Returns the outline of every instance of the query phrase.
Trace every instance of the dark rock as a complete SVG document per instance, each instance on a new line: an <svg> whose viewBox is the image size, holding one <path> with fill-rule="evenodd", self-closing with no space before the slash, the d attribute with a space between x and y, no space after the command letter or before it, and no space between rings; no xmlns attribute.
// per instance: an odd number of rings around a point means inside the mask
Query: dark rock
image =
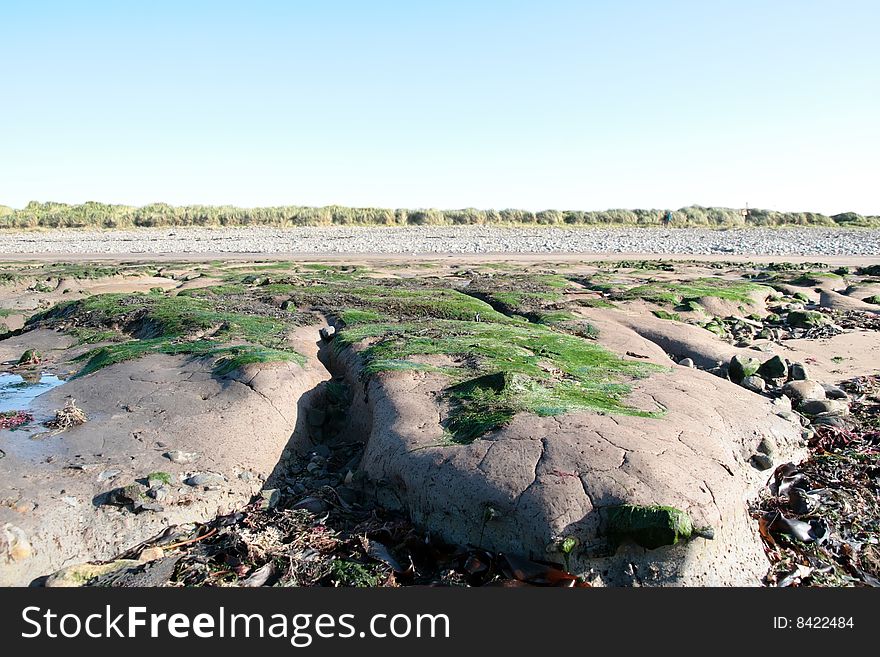
<svg viewBox="0 0 880 657"><path fill-rule="evenodd" d="M825 414L844 415L848 413L848 405L844 402L837 400L812 399L802 401L798 406L798 411L807 415L816 416Z"/></svg>
<svg viewBox="0 0 880 657"><path fill-rule="evenodd" d="M848 394L841 388L837 386L831 384L827 384L823 383L822 386L825 391L826 395L828 399L837 400L848 400L849 398Z"/></svg>
<svg viewBox="0 0 880 657"><path fill-rule="evenodd" d="M809 379L808 373L804 365L800 363L792 363L789 368L789 378L794 381L805 380Z"/></svg>
<svg viewBox="0 0 880 657"><path fill-rule="evenodd" d="M291 506L292 509L297 510L305 510L313 514L318 515L325 513L329 510L329 505L323 500L319 498L310 496L302 499Z"/></svg>
<svg viewBox="0 0 880 657"><path fill-rule="evenodd" d="M328 326L320 329L319 333L321 338L326 341L330 341L335 337L336 333L336 328L333 326Z"/></svg>
<svg viewBox="0 0 880 657"><path fill-rule="evenodd" d="M770 469L773 465L773 461L772 457L766 454L757 453L751 457L750 462L756 469L763 471Z"/></svg>
<svg viewBox="0 0 880 657"><path fill-rule="evenodd" d="M693 368L696 366L695 365L694 361L690 358L683 358L677 363L681 366L686 367Z"/></svg>
<svg viewBox="0 0 880 657"><path fill-rule="evenodd" d="M788 367L786 363L780 356L776 355L761 364L756 373L763 378L769 380L782 378L786 378L788 374Z"/></svg>

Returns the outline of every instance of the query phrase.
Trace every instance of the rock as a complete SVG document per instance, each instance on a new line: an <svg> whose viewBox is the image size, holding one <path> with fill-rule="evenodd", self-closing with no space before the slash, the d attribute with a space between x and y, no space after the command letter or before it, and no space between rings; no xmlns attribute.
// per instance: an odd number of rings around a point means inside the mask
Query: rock
<svg viewBox="0 0 880 657"><path fill-rule="evenodd" d="M789 368L789 376L790 380L799 381L806 380L810 379L809 378L807 371L804 365L800 363L792 363Z"/></svg>
<svg viewBox="0 0 880 657"><path fill-rule="evenodd" d="M822 386L825 391L827 399L838 400L848 400L849 396L843 389L837 386L823 383Z"/></svg>
<svg viewBox="0 0 880 657"><path fill-rule="evenodd" d="M762 454L772 457L776 454L777 446L775 440L769 436L764 436L758 444L757 451Z"/></svg>
<svg viewBox="0 0 880 657"><path fill-rule="evenodd" d="M291 506L291 509L298 510L305 510L313 514L318 515L322 514L329 510L329 505L322 499L310 496L305 498L304 498Z"/></svg>
<svg viewBox="0 0 880 657"><path fill-rule="evenodd" d="M752 466L761 471L769 470L773 465L773 460L770 455L758 453L752 456L750 460Z"/></svg>
<svg viewBox="0 0 880 657"><path fill-rule="evenodd" d="M172 450L163 454L164 457L170 459L173 463L182 464L187 464L192 462L198 458L198 453L185 452L178 450Z"/></svg>
<svg viewBox="0 0 880 657"><path fill-rule="evenodd" d="M100 564L86 563L73 565L60 569L48 577L44 583L45 587L80 587L85 585L91 580L99 576L140 565L139 561L127 559L120 559L107 563Z"/></svg>
<svg viewBox="0 0 880 657"><path fill-rule="evenodd" d="M618 546L622 541L630 540L647 549L654 549L664 546L676 544L680 541L689 539L694 532L693 522L687 513L673 507L653 506L621 505L608 508L608 535Z"/></svg>
<svg viewBox="0 0 880 657"><path fill-rule="evenodd" d="M848 404L839 400L815 399L803 400L798 406L798 411L807 415L815 416L824 414L843 415L848 414L849 410Z"/></svg>
<svg viewBox="0 0 880 657"><path fill-rule="evenodd" d="M293 310L295 309L295 305L293 301L289 299L282 301L281 306L280 306L282 310Z"/></svg>
<svg viewBox="0 0 880 657"><path fill-rule="evenodd" d="M171 501L174 495L173 489L168 484L160 484L150 488L147 492L148 496L154 499L159 503Z"/></svg>
<svg viewBox="0 0 880 657"><path fill-rule="evenodd" d="M762 363L756 373L763 378L769 380L782 378L786 378L788 374L788 367L785 361L780 356L776 355Z"/></svg>
<svg viewBox="0 0 880 657"><path fill-rule="evenodd" d="M771 402L773 406L779 409L784 412L791 412L793 407L792 408L792 403L790 398L784 395L782 395Z"/></svg>
<svg viewBox="0 0 880 657"><path fill-rule="evenodd" d="M144 501L144 494L146 489L138 483L129 483L131 484L111 490L108 494L106 500L110 504L120 506L130 506L135 507Z"/></svg>
<svg viewBox="0 0 880 657"><path fill-rule="evenodd" d="M260 491L261 500L260 505L260 510L268 510L276 507L281 499L281 495L279 489L267 489Z"/></svg>
<svg viewBox="0 0 880 657"><path fill-rule="evenodd" d="M741 386L754 392L759 393L763 393L766 387L766 383L764 379L756 375L744 377L740 383Z"/></svg>
<svg viewBox="0 0 880 657"><path fill-rule="evenodd" d="M823 414L812 418L812 424L817 425L829 426L835 428L844 429L848 428L847 422L842 415L834 414Z"/></svg>
<svg viewBox="0 0 880 657"><path fill-rule="evenodd" d="M30 558L33 554L33 549L26 535L22 529L10 523L5 523L0 532L0 553L8 562L19 562Z"/></svg>
<svg viewBox="0 0 880 657"><path fill-rule="evenodd" d="M728 376L730 380L736 383L740 383L744 378L756 374L760 366L760 362L756 359L735 355L730 361L728 365Z"/></svg>
<svg viewBox="0 0 880 657"><path fill-rule="evenodd" d="M115 469L108 469L110 470L105 470L98 474L97 479L98 482L102 482L110 480L121 474L121 470Z"/></svg>
<svg viewBox="0 0 880 657"><path fill-rule="evenodd" d="M205 486L218 486L224 484L226 480L222 475L208 472L206 473L197 473L187 478L184 483L192 487Z"/></svg>
<svg viewBox="0 0 880 657"><path fill-rule="evenodd" d="M787 317L787 322L789 326L796 328L802 328L807 329L823 325L828 323L828 318L818 311L800 310L792 310Z"/></svg>
<svg viewBox="0 0 880 657"><path fill-rule="evenodd" d="M37 365L42 362L42 357L41 353L33 349L28 349L22 353L16 364L22 366Z"/></svg>
<svg viewBox="0 0 880 657"><path fill-rule="evenodd" d="M321 338L326 341L332 340L336 333L336 328L333 326L328 326L320 329L319 333Z"/></svg>
<svg viewBox="0 0 880 657"><path fill-rule="evenodd" d="M781 392L794 401L815 400L821 400L826 398L825 390L820 384L814 381L800 380L787 382L783 387Z"/></svg>
<svg viewBox="0 0 880 657"><path fill-rule="evenodd" d="M138 558L139 562L150 562L164 557L164 551L162 547L155 546L145 548L140 554Z"/></svg>
<svg viewBox="0 0 880 657"><path fill-rule="evenodd" d="M693 368L696 366L695 365L694 361L690 358L683 358L677 363L681 366L686 367Z"/></svg>

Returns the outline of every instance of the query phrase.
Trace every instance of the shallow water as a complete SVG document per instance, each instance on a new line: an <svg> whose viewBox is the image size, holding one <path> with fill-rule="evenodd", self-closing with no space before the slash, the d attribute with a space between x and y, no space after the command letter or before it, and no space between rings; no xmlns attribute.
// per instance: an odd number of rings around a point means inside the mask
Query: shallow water
<svg viewBox="0 0 880 657"><path fill-rule="evenodd" d="M65 382L54 375L46 374L29 374L24 377L18 374L0 373L0 412L27 409L35 397Z"/></svg>

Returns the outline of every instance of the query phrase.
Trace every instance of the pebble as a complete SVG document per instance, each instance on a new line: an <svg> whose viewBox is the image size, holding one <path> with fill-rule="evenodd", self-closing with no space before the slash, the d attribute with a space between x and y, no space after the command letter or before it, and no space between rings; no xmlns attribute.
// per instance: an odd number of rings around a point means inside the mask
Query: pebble
<svg viewBox="0 0 880 657"><path fill-rule="evenodd" d="M325 501L320 499L320 498L309 496L295 503L291 508L295 510L305 510L316 515L324 513L329 509L329 505Z"/></svg>
<svg viewBox="0 0 880 657"><path fill-rule="evenodd" d="M757 393L762 393L766 387L766 382L759 375L746 376L741 382L740 385L747 389Z"/></svg>
<svg viewBox="0 0 880 657"><path fill-rule="evenodd" d="M221 475L213 473L197 473L186 479L184 483L190 486L196 487L199 486L218 486L225 483L225 478Z"/></svg>
<svg viewBox="0 0 880 657"><path fill-rule="evenodd" d="M182 464L187 464L192 462L198 458L198 454L176 450L170 450L162 455L175 463Z"/></svg>
<svg viewBox="0 0 880 657"><path fill-rule="evenodd" d="M880 229L856 230L834 228L757 228L718 230L702 228L587 227L415 226L385 227L335 227L240 227L210 228L188 227L111 230L72 230L58 229L41 231L37 240L33 231L2 231L0 249L3 253L114 254L145 253L297 253L320 254L358 253L386 254L577 253L642 253L688 255L731 254L756 255L880 255Z"/></svg>
<svg viewBox="0 0 880 657"><path fill-rule="evenodd" d="M696 366L695 365L694 361L690 358L683 358L677 363L681 366L690 368L694 368Z"/></svg>

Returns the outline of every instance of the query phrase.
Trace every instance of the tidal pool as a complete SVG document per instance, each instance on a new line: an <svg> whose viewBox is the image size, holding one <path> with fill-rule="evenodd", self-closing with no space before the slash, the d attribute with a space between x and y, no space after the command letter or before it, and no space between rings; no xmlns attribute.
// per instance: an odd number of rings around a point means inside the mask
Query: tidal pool
<svg viewBox="0 0 880 657"><path fill-rule="evenodd" d="M29 373L24 375L8 373L0 373L0 412L6 412L16 410L26 410L35 397L65 382L52 374L33 374Z"/></svg>

